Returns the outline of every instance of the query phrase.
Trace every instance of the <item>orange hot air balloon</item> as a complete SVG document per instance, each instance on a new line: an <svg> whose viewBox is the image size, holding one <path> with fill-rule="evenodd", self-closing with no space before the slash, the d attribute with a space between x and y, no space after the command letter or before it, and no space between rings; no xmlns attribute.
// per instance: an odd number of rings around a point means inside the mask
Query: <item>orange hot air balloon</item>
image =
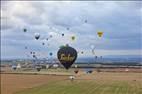
<svg viewBox="0 0 142 94"><path fill-rule="evenodd" d="M103 32L100 31L96 33L99 35L97 36L102 37L103 33Z"/></svg>

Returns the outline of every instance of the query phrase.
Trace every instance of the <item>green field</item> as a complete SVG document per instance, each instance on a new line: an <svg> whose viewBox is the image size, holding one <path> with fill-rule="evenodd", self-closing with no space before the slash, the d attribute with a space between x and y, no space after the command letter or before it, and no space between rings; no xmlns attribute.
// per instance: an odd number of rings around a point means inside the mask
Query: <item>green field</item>
<svg viewBox="0 0 142 94"><path fill-rule="evenodd" d="M51 83L51 82L41 86L29 89L27 89L23 91L18 92L15 94L142 94L142 86L141 79L139 74L119 74L115 73L111 74L103 74L99 73L101 74L91 75L87 75L80 77L76 77L78 78L73 81L71 81L68 79L57 82ZM131 78L129 80L129 77L133 77ZM134 80L135 78L139 78L135 80Z"/></svg>

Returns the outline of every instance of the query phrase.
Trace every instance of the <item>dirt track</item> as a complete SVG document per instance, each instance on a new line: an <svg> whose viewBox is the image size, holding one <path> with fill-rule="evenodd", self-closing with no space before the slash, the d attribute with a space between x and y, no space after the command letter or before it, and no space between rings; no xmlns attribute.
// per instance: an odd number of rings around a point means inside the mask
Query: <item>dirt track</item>
<svg viewBox="0 0 142 94"><path fill-rule="evenodd" d="M19 75L13 74L1 74L1 94L13 94L15 92L20 91L27 88L30 88L41 85L46 84L49 82L55 81L62 80L68 77L64 76L59 76L43 75L23 75L17 74Z"/></svg>

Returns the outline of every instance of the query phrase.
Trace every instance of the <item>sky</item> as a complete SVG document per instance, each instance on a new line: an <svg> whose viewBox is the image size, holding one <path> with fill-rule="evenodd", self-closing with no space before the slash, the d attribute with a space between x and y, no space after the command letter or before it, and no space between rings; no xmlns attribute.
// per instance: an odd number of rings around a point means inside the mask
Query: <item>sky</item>
<svg viewBox="0 0 142 94"><path fill-rule="evenodd" d="M49 53L53 53L53 57L57 57L57 52L62 44L63 45L68 44L79 52L77 57L89 57L93 56L91 46L93 45L95 49L95 55L99 56L118 55L133 55L142 56L142 14L142 2L138 1L80 1L1 1L1 58L26 58L29 56L31 51L37 52L37 55L42 58L49 57ZM35 40L35 33L40 33L40 40ZM98 37L97 32L103 32L103 37ZM27 28L27 32L23 32L23 28ZM73 36L75 36L75 40L70 39ZM46 45L41 45L43 41ZM46 37L50 39L47 42ZM81 54L82 50L85 54ZM49 38L50 36L52 34L52 38ZM26 46L29 49L25 49ZM69 28L69 30L66 29ZM64 36L61 35L64 34Z"/></svg>

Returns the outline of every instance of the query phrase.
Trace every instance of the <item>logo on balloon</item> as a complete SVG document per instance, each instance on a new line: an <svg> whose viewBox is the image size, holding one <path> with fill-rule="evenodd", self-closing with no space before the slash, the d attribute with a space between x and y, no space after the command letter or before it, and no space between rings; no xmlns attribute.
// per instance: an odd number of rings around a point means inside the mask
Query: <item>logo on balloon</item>
<svg viewBox="0 0 142 94"><path fill-rule="evenodd" d="M69 69L71 66L75 61L77 57L77 51L73 48L69 46L63 46L65 47L61 47L57 53L57 56L61 64L67 69Z"/></svg>

